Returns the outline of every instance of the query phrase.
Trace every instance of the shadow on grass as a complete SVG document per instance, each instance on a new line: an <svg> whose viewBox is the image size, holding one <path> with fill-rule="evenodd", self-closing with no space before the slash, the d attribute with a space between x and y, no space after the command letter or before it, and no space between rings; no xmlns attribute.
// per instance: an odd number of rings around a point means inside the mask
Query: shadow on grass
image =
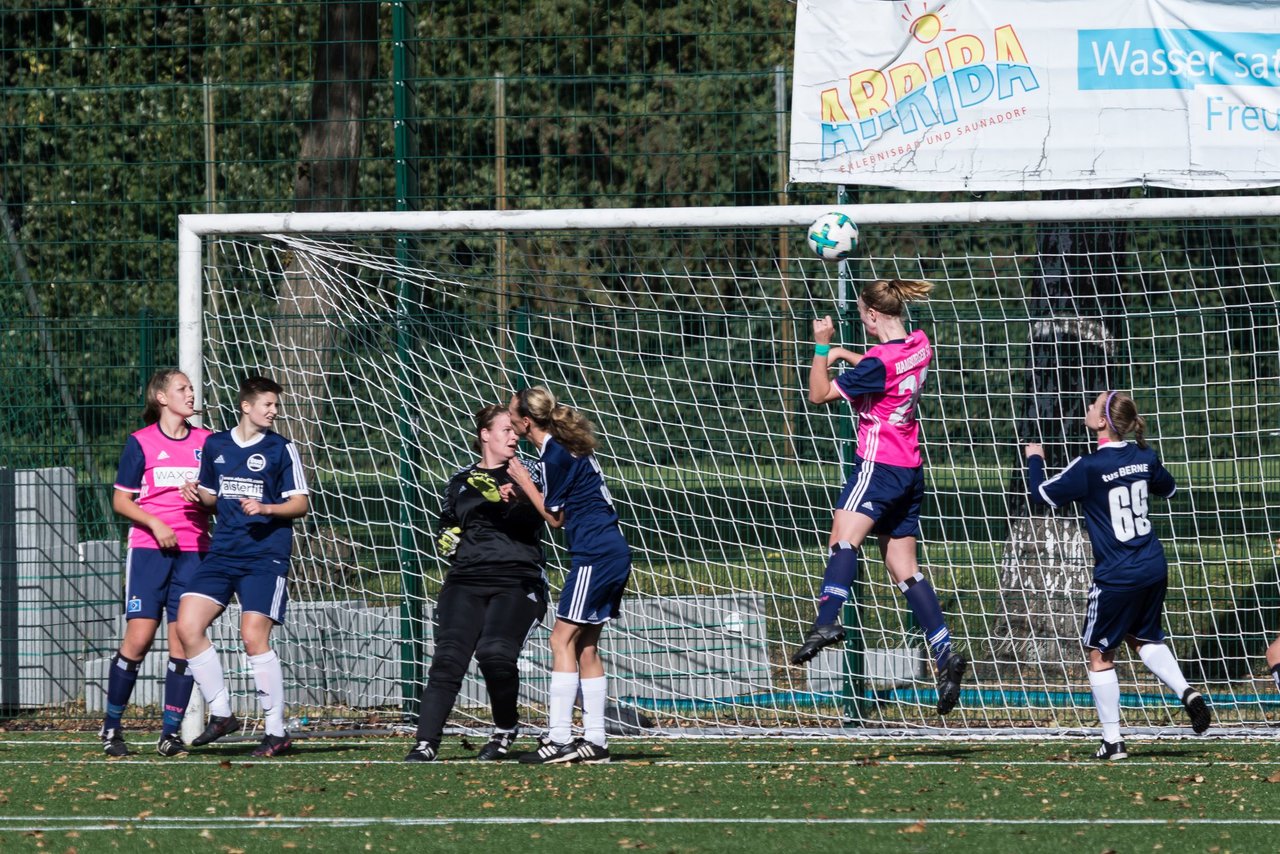
<svg viewBox="0 0 1280 854"><path fill-rule="evenodd" d="M286 752L282 757L312 757L320 755L337 753L348 754L361 754L377 749L377 745L357 745L349 743L326 743L322 741L295 740L291 749ZM188 754L190 758L229 759L240 759L251 758L262 761L271 761L276 757L252 757L252 752L260 744L260 740L246 741L241 742L223 743L192 749Z"/></svg>

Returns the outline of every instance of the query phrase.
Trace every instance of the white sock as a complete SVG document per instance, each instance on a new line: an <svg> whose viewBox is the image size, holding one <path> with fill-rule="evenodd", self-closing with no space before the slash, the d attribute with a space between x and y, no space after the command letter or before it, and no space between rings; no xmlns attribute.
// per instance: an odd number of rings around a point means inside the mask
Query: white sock
<svg viewBox="0 0 1280 854"><path fill-rule="evenodd" d="M1180 698L1189 686L1177 662L1168 646L1164 644L1144 643L1139 650L1139 654L1145 666L1163 682Z"/></svg>
<svg viewBox="0 0 1280 854"><path fill-rule="evenodd" d="M557 744L564 744L571 741L572 713L578 690L579 676L577 672L564 672L552 671L549 691L549 730L548 737Z"/></svg>
<svg viewBox="0 0 1280 854"><path fill-rule="evenodd" d="M265 653L247 658L252 667L258 695L264 714L264 729L267 735L280 736L285 735L284 718L284 695L282 669L280 661L274 650L269 650Z"/></svg>
<svg viewBox="0 0 1280 854"><path fill-rule="evenodd" d="M1114 668L1098 672L1090 670L1088 675L1102 730L1102 739L1113 744L1121 740L1120 727L1120 689L1116 672Z"/></svg>
<svg viewBox="0 0 1280 854"><path fill-rule="evenodd" d="M607 698L607 675L598 677L581 679L580 684L583 703L583 724L585 740L601 747L607 747L607 738L605 720L605 713Z"/></svg>
<svg viewBox="0 0 1280 854"><path fill-rule="evenodd" d="M223 671L216 647L211 645L204 652L188 659L188 668L206 701L211 715L221 717L231 716L229 696L223 677Z"/></svg>

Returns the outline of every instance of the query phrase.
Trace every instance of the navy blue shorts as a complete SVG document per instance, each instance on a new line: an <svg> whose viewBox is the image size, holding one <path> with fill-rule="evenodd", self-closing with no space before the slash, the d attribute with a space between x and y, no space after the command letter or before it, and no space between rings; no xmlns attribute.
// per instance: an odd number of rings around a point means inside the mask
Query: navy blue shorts
<svg viewBox="0 0 1280 854"><path fill-rule="evenodd" d="M176 622L179 600L187 585L204 558L203 553L143 548L129 548L126 560L126 582L125 599L126 619L140 618L158 620L165 614L169 623Z"/></svg>
<svg viewBox="0 0 1280 854"><path fill-rule="evenodd" d="M259 557L243 559L225 555L210 555L200 565L188 583L184 596L197 596L214 601L225 608L234 593L243 611L263 614L278 624L283 623L288 600L286 575L273 571L276 566L287 569L287 561Z"/></svg>
<svg viewBox="0 0 1280 854"><path fill-rule="evenodd" d="M869 461L857 457L853 471L845 485L836 504L836 509L863 514L876 520L871 533L897 538L919 536L919 514L925 491L923 467L908 468Z"/></svg>
<svg viewBox="0 0 1280 854"><path fill-rule="evenodd" d="M1085 628L1081 634L1084 647L1107 652L1117 648L1129 637L1144 643L1163 643L1165 636L1162 628L1163 606L1166 596L1167 578L1143 588L1119 590L1099 587L1095 582L1089 589Z"/></svg>
<svg viewBox="0 0 1280 854"><path fill-rule="evenodd" d="M575 563L566 578L557 609L557 617L566 621L579 624L601 624L620 615L621 600L632 569L630 549L626 551L602 557L592 558L590 563Z"/></svg>

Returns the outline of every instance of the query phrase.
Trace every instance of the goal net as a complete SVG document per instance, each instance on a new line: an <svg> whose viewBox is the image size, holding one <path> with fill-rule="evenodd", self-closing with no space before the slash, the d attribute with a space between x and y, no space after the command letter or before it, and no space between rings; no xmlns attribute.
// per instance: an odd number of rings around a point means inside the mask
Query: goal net
<svg viewBox="0 0 1280 854"><path fill-rule="evenodd" d="M1218 725L1244 728L1274 718L1278 701L1263 656L1279 625L1280 335L1280 205L1274 197L845 207L863 236L856 258L837 266L817 259L805 247L805 226L828 207L184 217L181 256L182 362L202 390L208 427L231 426L239 378L263 371L286 385L279 431L301 447L314 510L298 527L287 623L277 633L291 707L317 715L396 722L414 714L433 647L433 604L447 566L433 548L442 487L455 470L473 461L472 413L528 385L544 385L597 424L600 462L636 561L622 616L602 637L612 705L670 728L810 729L814 731L1047 728L1064 731L1097 726L1079 642L1093 557L1076 514L1027 505L1021 443L1042 441L1052 472L1089 449L1084 407L1103 388L1131 389L1179 493L1151 510L1171 563L1165 629L1189 679L1209 694ZM846 619L851 638L800 668L787 663L814 617L834 502L855 455L849 406L814 407L805 399L814 317L834 316L840 342L858 351L869 346L853 305L858 288L873 278L927 279L936 285L928 302L911 306L909 326L927 330L936 353L919 407L927 485L918 558L940 597L956 644L974 664L957 710L939 719L934 678L923 637L870 539ZM1182 707L1130 653L1118 655L1125 726L1184 727ZM521 658L523 718L545 722L551 614ZM458 725L485 725L488 701L473 666L454 713ZM550 586L557 597L569 560L558 532L546 536ZM250 679L233 662L244 709L253 707ZM236 648L230 623L220 647Z"/></svg>

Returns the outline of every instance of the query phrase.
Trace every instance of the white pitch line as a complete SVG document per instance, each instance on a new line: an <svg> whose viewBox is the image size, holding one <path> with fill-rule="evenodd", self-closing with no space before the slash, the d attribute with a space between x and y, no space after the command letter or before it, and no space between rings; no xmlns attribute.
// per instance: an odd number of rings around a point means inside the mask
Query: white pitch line
<svg viewBox="0 0 1280 854"><path fill-rule="evenodd" d="M1021 736L924 738L862 737L843 736L784 738L747 736L697 737L611 737L610 743L633 745L656 744L697 747L712 745L736 745L745 747L787 745L799 748L834 747L861 747L881 749L904 747L936 748L969 746L990 749L1001 745L1022 746L1027 744L1066 745L1088 742L1096 748L1096 731L1082 735L1025 737ZM1125 734L1126 742L1147 745L1194 744L1221 746L1248 746L1274 744L1276 733L1269 731L1259 736L1229 736L1176 734L1149 736ZM413 739L380 737L341 740L301 735L294 743L303 748L309 743L322 744L328 747L408 746L413 745ZM0 739L0 746L19 746L30 745L101 749L100 740L17 739ZM256 739L237 736L221 744L256 744ZM154 738L155 733L139 733L141 739ZM488 735L482 734L468 738L483 741Z"/></svg>
<svg viewBox="0 0 1280 854"><path fill-rule="evenodd" d="M1116 763L1104 766L1092 756L1075 760L926 760L874 757L844 760L819 760L807 759L785 760L738 760L614 759L612 766L711 767L718 766L781 767L835 766L840 767L873 767L936 766L957 768L970 767L1115 767ZM134 759L0 760L0 766L16 766L97 765L123 768L144 766L157 768L178 765L212 767L215 760L259 768L285 768L301 766L345 766L404 765L403 760L385 759L314 760L297 758L285 760L257 759L244 755L210 754L200 759ZM1122 767L1259 767L1280 765L1280 759L1243 760L1197 759L1143 760L1130 758L1122 763ZM494 763L471 759L447 758L433 765L445 768L466 765L494 767ZM516 764L508 761L500 767L512 768Z"/></svg>
<svg viewBox="0 0 1280 854"><path fill-rule="evenodd" d="M1055 819L1015 818L841 817L819 818L677 817L435 817L417 818L377 817L223 817L149 817L144 818L8 816L0 819L0 832L44 832L118 830L125 825L137 829L264 829L303 828L307 827L354 828L387 826L406 827L434 827L454 825L658 825L855 825L1026 826L1108 827L1115 826L1280 826L1280 818L1241 819L1233 818L1073 818Z"/></svg>

